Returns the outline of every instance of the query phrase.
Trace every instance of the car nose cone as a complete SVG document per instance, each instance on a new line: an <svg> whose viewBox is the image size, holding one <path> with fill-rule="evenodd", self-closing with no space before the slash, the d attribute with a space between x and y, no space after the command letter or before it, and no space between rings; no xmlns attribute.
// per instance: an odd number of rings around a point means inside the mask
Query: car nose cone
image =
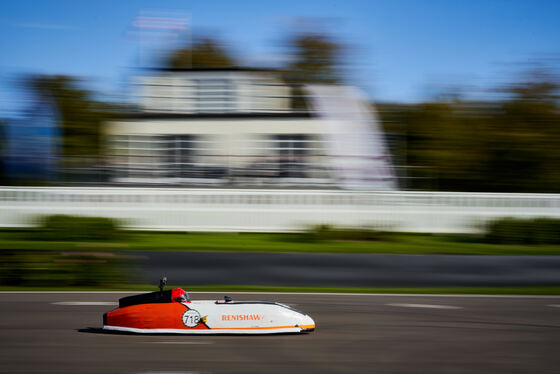
<svg viewBox="0 0 560 374"><path fill-rule="evenodd" d="M301 327L303 331L313 331L315 328L315 323L313 319L310 316L306 315L305 315L303 319L302 324L299 326Z"/></svg>

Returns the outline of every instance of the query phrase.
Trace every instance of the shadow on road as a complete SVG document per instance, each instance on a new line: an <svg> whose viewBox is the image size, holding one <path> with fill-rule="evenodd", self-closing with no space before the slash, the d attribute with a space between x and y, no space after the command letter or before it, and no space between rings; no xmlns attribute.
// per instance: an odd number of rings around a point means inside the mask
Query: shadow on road
<svg viewBox="0 0 560 374"><path fill-rule="evenodd" d="M82 333L103 334L124 335L133 335L135 334L131 332L121 331L105 330L101 328L92 327L88 327L88 328L77 329L77 331Z"/></svg>
<svg viewBox="0 0 560 374"><path fill-rule="evenodd" d="M263 334L241 334L237 333L219 334L187 334L165 333L142 333L140 334L132 332L125 331L109 330L105 330L101 328L91 327L86 328L77 329L78 332L83 333L99 334L122 335L139 335L162 336L174 336L189 335L189 337L192 337L212 335L241 337L254 337L258 336L262 337L281 336L308 335L312 335L311 333L312 331L296 333L294 332L279 333Z"/></svg>

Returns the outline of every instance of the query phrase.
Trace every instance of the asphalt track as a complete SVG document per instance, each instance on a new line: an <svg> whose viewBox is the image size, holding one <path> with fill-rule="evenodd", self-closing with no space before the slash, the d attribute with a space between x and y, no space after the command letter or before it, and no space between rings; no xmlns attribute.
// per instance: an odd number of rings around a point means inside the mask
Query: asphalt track
<svg viewBox="0 0 560 374"><path fill-rule="evenodd" d="M367 254L261 253L211 252L147 252L126 252L136 257L136 273L141 276L136 282L147 284L157 284L158 280L165 274L173 284L196 285L218 284L224 285L309 286L336 287L375 287L414 286L421 287L482 286L511 286L560 285L560 256L511 256L431 255Z"/></svg>
<svg viewBox="0 0 560 374"><path fill-rule="evenodd" d="M0 373L342 373L558 373L560 365L560 297L492 297L365 295L240 294L230 295L239 300L274 300L289 304L311 315L317 324L316 332L299 335L233 336L138 335L100 332L102 313L113 308L112 304L125 294L105 293L0 293ZM194 293L193 299L216 299L222 295Z"/></svg>

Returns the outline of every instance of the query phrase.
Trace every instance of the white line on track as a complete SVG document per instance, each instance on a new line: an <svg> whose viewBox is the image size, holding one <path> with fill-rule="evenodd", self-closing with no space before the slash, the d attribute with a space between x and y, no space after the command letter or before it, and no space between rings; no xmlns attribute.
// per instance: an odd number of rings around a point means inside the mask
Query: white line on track
<svg viewBox="0 0 560 374"><path fill-rule="evenodd" d="M149 342L145 342L145 343L152 344L168 344L175 345L173 344L182 345L206 345L213 344L213 342L209 341L153 341Z"/></svg>
<svg viewBox="0 0 560 374"><path fill-rule="evenodd" d="M109 305L118 305L118 303L116 302L112 302L92 301L68 301L64 302L54 302L50 304L56 305L75 306L90 306Z"/></svg>
<svg viewBox="0 0 560 374"><path fill-rule="evenodd" d="M202 372L194 371L158 371L156 372L139 372L135 374L202 374ZM204 372L204 374L208 374L211 372Z"/></svg>
<svg viewBox="0 0 560 374"><path fill-rule="evenodd" d="M299 295L322 296L379 296L402 297L441 297L464 298L521 298L544 299L560 299L560 295L515 295L493 294L419 294L409 293L405 294L391 293L332 293L310 292L231 292L225 291L221 292L209 291L189 291L189 294L214 294L227 295L231 294L248 295ZM154 291L139 291L0 291L0 294L136 294Z"/></svg>
<svg viewBox="0 0 560 374"><path fill-rule="evenodd" d="M560 308L560 304L552 304L547 306L552 307Z"/></svg>
<svg viewBox="0 0 560 374"><path fill-rule="evenodd" d="M441 309L462 309L462 307L444 305L424 304L397 303L391 303L385 305L399 307L418 308L422 308Z"/></svg>

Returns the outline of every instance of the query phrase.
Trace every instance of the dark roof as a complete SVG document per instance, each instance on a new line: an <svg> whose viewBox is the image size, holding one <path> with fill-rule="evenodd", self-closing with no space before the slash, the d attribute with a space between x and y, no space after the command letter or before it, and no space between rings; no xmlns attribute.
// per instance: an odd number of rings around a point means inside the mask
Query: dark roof
<svg viewBox="0 0 560 374"><path fill-rule="evenodd" d="M131 113L120 116L119 119L193 119L274 119L297 118L309 118L313 115L309 112L293 112L271 113L261 113L257 112L249 113L238 113L234 112L226 113L170 113L148 112L140 112L136 113Z"/></svg>

